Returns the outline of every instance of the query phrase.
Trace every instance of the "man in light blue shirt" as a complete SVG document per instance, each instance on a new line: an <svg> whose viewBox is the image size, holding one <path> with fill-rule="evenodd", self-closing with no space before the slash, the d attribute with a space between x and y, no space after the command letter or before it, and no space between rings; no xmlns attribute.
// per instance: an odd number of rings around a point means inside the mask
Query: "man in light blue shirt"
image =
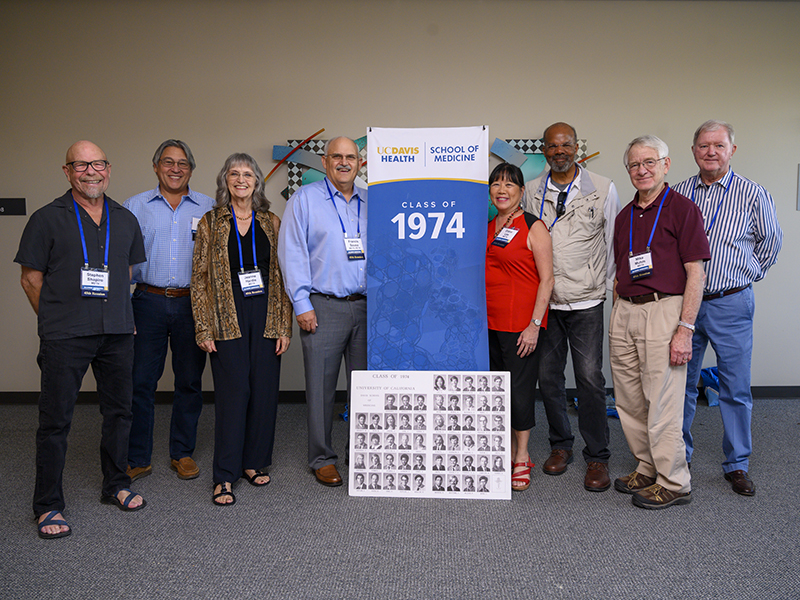
<svg viewBox="0 0 800 600"><path fill-rule="evenodd" d="M354 184L361 163L357 146L350 138L336 137L326 144L322 161L326 174L326 179L304 186L291 197L285 210L279 238L278 255L287 293L291 299L300 329L300 337L303 349L308 417L308 459L318 481L326 486L340 486L342 481L335 464L338 457L332 446L331 434L336 390L342 355L345 359L349 399L350 373L354 370L365 370L367 366L366 319L366 265L367 189Z"/></svg>
<svg viewBox="0 0 800 600"><path fill-rule="evenodd" d="M708 120L695 131L692 149L700 173L676 185L675 190L694 201L701 211L711 250L711 260L705 264L705 284L703 298L695 323L692 354L687 373L683 429L687 461L691 462L693 450L691 427L695 415L698 392L697 385L706 348L709 342L716 353L720 383L720 413L723 425L724 476L736 493L746 496L755 495L755 485L749 475L749 457L752 451L751 418L752 413L751 364L753 341L754 294L752 284L762 279L775 262L782 246L783 234L777 219L774 201L765 188L730 169L730 161L736 150L733 127L724 121Z"/></svg>
<svg viewBox="0 0 800 600"><path fill-rule="evenodd" d="M212 208L214 199L189 189L189 182L196 164L190 149L183 141L171 139L160 144L153 158L153 168L160 184L154 189L131 197L123 204L138 218L145 244L147 262L133 267L132 280L136 285L132 300L136 330L134 349L132 422L128 456L128 473L133 481L150 474L153 436L155 391L164 369L168 342L171 348L175 385L170 433L170 449L171 465L181 479L193 479L199 475L199 469L192 457L195 448L197 425L202 406L202 377L207 355L196 345L190 291L194 237L200 217Z"/></svg>

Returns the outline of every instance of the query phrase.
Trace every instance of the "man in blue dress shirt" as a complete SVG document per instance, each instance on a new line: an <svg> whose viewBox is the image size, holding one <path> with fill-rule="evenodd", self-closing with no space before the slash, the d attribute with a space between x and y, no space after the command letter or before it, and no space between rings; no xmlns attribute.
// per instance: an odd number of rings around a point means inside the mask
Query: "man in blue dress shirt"
<svg viewBox="0 0 800 600"><path fill-rule="evenodd" d="M308 462L318 481L326 486L340 486L342 479L335 466L337 455L332 446L332 424L337 383L342 355L345 359L349 399L350 373L354 370L366 370L367 364L366 319L366 265L367 189L354 184L361 162L357 145L350 138L336 137L326 144L322 161L326 174L324 180L303 186L290 199L284 213L278 246L279 260L285 283L300 329L300 337L303 349L308 417Z"/></svg>
<svg viewBox="0 0 800 600"><path fill-rule="evenodd" d="M148 261L133 268L132 280L136 285L132 300L136 329L133 372L133 418L129 442L128 473L132 481L150 474L153 439L155 393L164 369L168 343L172 352L172 365L175 386L170 431L169 449L172 467L181 479L193 479L199 475L199 468L192 457L195 449L197 426L202 407L202 375L206 362L206 355L196 344L189 285L191 277L194 237L199 219L213 207L213 199L189 188L189 182L196 164L189 146L180 140L168 139L159 146L153 157L153 165L159 184L155 189L131 197L124 204L138 219L143 235Z"/></svg>
<svg viewBox="0 0 800 600"><path fill-rule="evenodd" d="M711 250L711 260L705 264L705 286L703 299L695 324L692 358L688 366L683 429L687 461L691 461L693 446L691 427L696 410L698 392L697 385L706 347L710 342L716 354L720 381L720 412L723 423L724 476L736 493L747 496L755 495L755 486L748 474L752 442L751 429L752 397L750 384L753 341L754 292L751 283L761 280L777 259L783 237L771 195L760 185L734 172L730 167L730 160L736 150L733 127L724 121L708 120L695 131L692 149L700 173L675 186L676 191L693 200L701 210Z"/></svg>

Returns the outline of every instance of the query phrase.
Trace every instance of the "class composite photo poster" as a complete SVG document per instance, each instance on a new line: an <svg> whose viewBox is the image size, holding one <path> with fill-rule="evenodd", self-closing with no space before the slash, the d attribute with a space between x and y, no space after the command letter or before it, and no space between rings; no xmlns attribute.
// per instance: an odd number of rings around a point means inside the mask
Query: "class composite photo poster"
<svg viewBox="0 0 800 600"><path fill-rule="evenodd" d="M436 498L511 499L510 428L510 373L492 371L353 371L351 384L349 464L349 492L351 496L363 496Z"/></svg>

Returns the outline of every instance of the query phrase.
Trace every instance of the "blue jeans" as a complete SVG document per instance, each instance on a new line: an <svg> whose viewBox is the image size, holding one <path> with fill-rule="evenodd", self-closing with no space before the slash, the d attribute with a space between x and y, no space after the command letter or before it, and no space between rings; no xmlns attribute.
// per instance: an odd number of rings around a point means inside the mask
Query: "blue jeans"
<svg viewBox="0 0 800 600"><path fill-rule="evenodd" d="M578 417L579 429L585 443L583 454L585 460L607 463L609 459L609 430L607 418L605 381L602 369L603 326L604 308L602 303L589 309L569 311L551 310L549 314L547 328L540 331L539 350L540 354L539 375L539 385L549 425L550 448L572 450L574 439L567 414L564 370L566 366L568 345L571 351L578 398Z"/></svg>
<svg viewBox="0 0 800 600"><path fill-rule="evenodd" d="M691 461L693 450L691 427L696 411L698 391L697 386L706 348L709 341L716 355L720 382L719 407L724 429L723 438L723 451L726 459L722 464L725 473L737 470L749 471L749 459L752 449L751 422L752 409L751 378L751 361L753 342L754 293L752 286L740 292L724 297L702 302L695 324L696 328L693 338L692 359L688 366L684 412L683 433L686 449L687 461Z"/></svg>
<svg viewBox="0 0 800 600"><path fill-rule="evenodd" d="M155 394L159 380L163 374L168 343L172 352L172 366L175 386L171 424L169 449L171 458L178 459L192 455L195 449L197 425L202 408L202 375L206 361L206 355L196 344L190 296L172 298L136 289L132 301L137 334L134 338L133 389L133 421L130 434L128 458L130 467L144 467L151 464L153 438Z"/></svg>
<svg viewBox="0 0 800 600"><path fill-rule="evenodd" d="M67 448L67 437L70 430L74 408L84 375L91 364L96 381L100 412L103 416L100 449L100 462L103 475L102 496L111 496L130 485L130 479L126 473L126 457L131 419L131 368L133 357L133 336L129 334L98 335L40 342L40 349L37 360L41 370L41 391L39 399L39 425L36 435L36 479L33 503L34 514L38 517L51 510L63 511L65 507L62 478Z"/></svg>

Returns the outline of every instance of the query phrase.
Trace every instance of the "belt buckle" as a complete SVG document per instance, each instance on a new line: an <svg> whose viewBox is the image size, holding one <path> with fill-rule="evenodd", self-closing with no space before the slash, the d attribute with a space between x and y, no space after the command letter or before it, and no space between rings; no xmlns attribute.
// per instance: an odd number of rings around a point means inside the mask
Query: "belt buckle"
<svg viewBox="0 0 800 600"><path fill-rule="evenodd" d="M164 296L170 298L174 298L179 297L180 289L181 288L165 288L164 291Z"/></svg>

